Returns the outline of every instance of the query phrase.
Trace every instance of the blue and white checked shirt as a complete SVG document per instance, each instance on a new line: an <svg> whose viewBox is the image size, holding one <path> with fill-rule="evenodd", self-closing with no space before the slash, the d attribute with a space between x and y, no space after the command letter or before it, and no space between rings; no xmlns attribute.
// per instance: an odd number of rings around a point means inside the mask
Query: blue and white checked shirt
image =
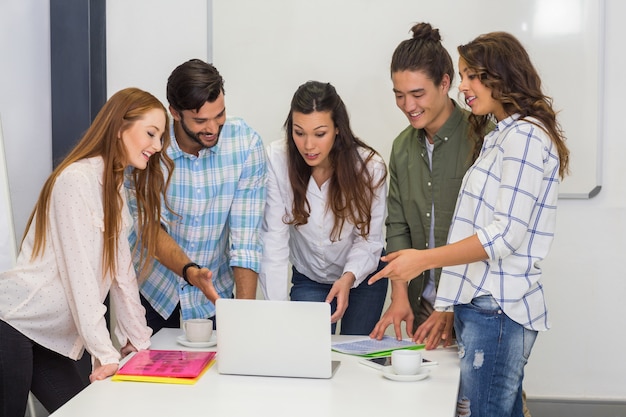
<svg viewBox="0 0 626 417"><path fill-rule="evenodd" d="M198 157L183 152L174 139L167 151L175 165L167 195L171 207L178 217L163 208L163 221L169 233L193 261L213 271L213 283L220 296L229 298L233 296L234 282L232 267L241 267L259 272L262 253L262 247L259 234L266 198L266 157L261 137L241 119L228 117L222 129L218 144L211 148L201 150ZM183 319L209 317L215 315L215 307L199 289L186 284L180 276L154 260L147 279L141 286L141 293L163 317L168 318L180 301ZM137 239L133 233L131 244Z"/></svg>
<svg viewBox="0 0 626 417"><path fill-rule="evenodd" d="M476 234L488 254L489 260L443 268L437 294L436 307L470 303L472 299L482 295L491 294L508 317L530 330L547 330L549 326L539 263L547 254L554 237L559 180L559 158L557 150L544 130L527 120L519 119L519 115L514 115L499 122L494 130L486 136L480 156L464 176L448 240L452 243Z"/></svg>

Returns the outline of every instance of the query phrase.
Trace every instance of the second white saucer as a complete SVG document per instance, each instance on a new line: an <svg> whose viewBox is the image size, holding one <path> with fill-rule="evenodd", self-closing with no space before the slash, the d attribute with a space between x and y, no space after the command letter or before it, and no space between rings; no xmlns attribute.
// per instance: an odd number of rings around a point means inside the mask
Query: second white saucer
<svg viewBox="0 0 626 417"><path fill-rule="evenodd" d="M421 380L425 378L429 375L430 371L431 370L427 369L421 368L417 374L413 375L399 375L394 372L391 366L385 366L381 371L383 376L388 379L396 381L406 382L417 381Z"/></svg>

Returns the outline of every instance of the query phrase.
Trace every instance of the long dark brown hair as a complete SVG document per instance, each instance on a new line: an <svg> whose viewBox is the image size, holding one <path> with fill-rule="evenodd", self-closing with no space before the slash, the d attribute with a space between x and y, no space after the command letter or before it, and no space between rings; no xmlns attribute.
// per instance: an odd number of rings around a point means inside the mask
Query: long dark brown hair
<svg viewBox="0 0 626 417"><path fill-rule="evenodd" d="M38 200L26 226L27 232L35 218L35 234L32 259L43 254L48 231L50 199L55 182L61 172L74 162L91 157L102 157L104 162L103 183L104 239L103 262L103 275L110 273L115 280L116 256L119 238L127 239L127 236L120 236L123 203L120 188L124 179L124 162L128 157L122 140L118 139L120 133L125 131L152 109L162 110L165 116L165 128L162 138L162 150L151 157L148 161L147 168L143 170L133 168L131 173L137 198L138 228L143 252L148 257L154 257L156 252L156 243L160 228L161 198L165 192L174 164L165 151L170 143L168 116L163 104L151 94L136 88L127 88L116 93L105 103L82 138L63 161L59 164L46 181L40 193ZM168 173L166 181L161 163L166 167Z"/></svg>
<svg viewBox="0 0 626 417"><path fill-rule="evenodd" d="M501 103L507 115L518 113L524 118L533 117L541 123L536 125L545 131L557 148L560 161L559 174L562 179L569 172L569 151L565 143L565 137L552 106L553 100L542 92L541 80L529 57L527 52L517 38L507 32L493 32L479 36L468 44L462 45L457 48L461 58L465 61L469 69L473 70L480 77L481 83L490 89L492 97ZM484 132L491 119L491 115L477 115L471 114L469 120L474 133ZM474 149L474 153L480 152L479 148Z"/></svg>
<svg viewBox="0 0 626 417"><path fill-rule="evenodd" d="M367 168L368 164L378 153L354 135L350 126L348 114L344 103L331 84L314 81L309 81L298 88L293 97L289 113L284 125L286 132L288 151L288 170L294 198L291 216L284 219L285 223L298 227L307 223L310 212L310 205L305 195L313 169L305 162L294 143L293 134L293 113L310 114L314 112L330 112L331 118L338 132L328 157L332 170L329 185L329 200L326 207L334 213L334 222L330 240L337 241L346 220L356 227L364 239L369 235L371 219L371 205L374 198L376 189L386 181L386 168L383 176L376 182ZM358 149L368 150L367 156L363 159Z"/></svg>

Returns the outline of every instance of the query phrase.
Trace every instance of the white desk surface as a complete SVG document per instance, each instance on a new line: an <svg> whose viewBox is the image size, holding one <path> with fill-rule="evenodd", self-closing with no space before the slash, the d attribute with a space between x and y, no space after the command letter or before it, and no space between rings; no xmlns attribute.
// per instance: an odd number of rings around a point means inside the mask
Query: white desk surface
<svg viewBox="0 0 626 417"><path fill-rule="evenodd" d="M358 417L363 416L393 416L406 415L436 417L440 416L451 417L455 415L460 372L456 348L425 351L424 357L440 363L430 367L430 375L421 381L411 382L399 382L385 379L378 370L359 364L359 357L333 352L333 360L341 360L341 365L331 379L311 379L251 376L219 375L215 363L195 385L181 385L135 382L113 382L109 379L93 383L51 416L56 417L72 416L115 417L231 416L235 417L256 416L316 416ZM152 349L166 349L195 350L179 345L175 339L183 332L179 329L163 329L152 337ZM333 342L354 340L353 336L333 336Z"/></svg>

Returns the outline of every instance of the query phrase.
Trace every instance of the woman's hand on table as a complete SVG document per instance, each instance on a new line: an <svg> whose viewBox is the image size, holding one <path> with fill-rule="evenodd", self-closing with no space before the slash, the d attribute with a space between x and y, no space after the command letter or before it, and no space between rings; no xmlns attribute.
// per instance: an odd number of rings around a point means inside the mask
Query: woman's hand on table
<svg viewBox="0 0 626 417"><path fill-rule="evenodd" d="M120 349L120 351L122 358L123 358L130 354L131 353L139 351L132 345L130 341L128 341L126 345Z"/></svg>
<svg viewBox="0 0 626 417"><path fill-rule="evenodd" d="M116 363L112 364L100 365L100 362L96 359L94 363L94 368L92 372L89 377L90 382L92 383L96 381L103 380L113 375L117 372L119 365Z"/></svg>
<svg viewBox="0 0 626 417"><path fill-rule="evenodd" d="M352 272L346 272L333 284L325 300L327 303L331 303L335 298L337 301L337 306L335 311L331 318L331 323L335 323L340 319L341 319L348 306L349 300L349 293L356 279Z"/></svg>

